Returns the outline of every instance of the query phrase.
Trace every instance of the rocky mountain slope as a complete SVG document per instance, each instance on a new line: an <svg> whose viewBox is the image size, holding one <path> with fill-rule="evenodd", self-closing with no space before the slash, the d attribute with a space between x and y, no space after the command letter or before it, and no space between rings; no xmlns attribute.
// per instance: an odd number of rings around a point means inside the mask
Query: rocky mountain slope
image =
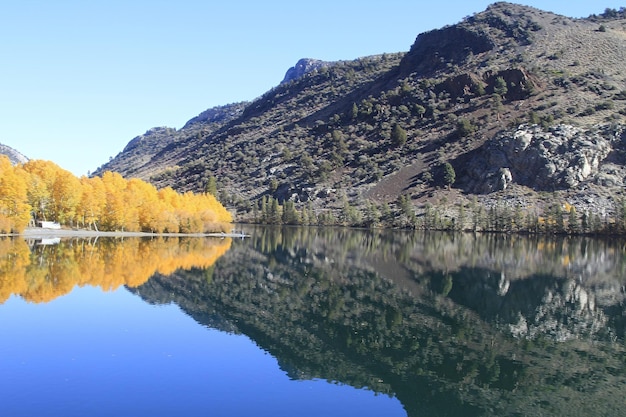
<svg viewBox="0 0 626 417"><path fill-rule="evenodd" d="M498 2L454 25L420 34L407 53L387 54L331 63L304 60L288 71L285 81L253 102L235 104L208 110L180 129L153 129L132 141L119 155L96 171L113 170L181 190L201 191L216 182L220 200L236 209L240 220L258 219L256 211L268 197L309 211L307 218L325 216L326 221L354 224L390 223L397 226L416 225L414 213L425 218L430 206L440 207L441 226L459 225L460 212L478 202L486 211L503 201L510 208L517 207L538 217L556 200L563 207L575 207L578 213L614 214L624 186L626 105L626 12L609 9L585 19L575 19L520 5ZM441 174L448 163L454 169L452 177Z"/></svg>

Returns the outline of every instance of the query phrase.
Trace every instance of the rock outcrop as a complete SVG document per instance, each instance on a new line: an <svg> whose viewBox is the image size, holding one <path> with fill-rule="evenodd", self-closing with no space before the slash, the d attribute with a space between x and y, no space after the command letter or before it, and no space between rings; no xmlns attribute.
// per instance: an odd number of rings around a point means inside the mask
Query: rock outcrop
<svg viewBox="0 0 626 417"><path fill-rule="evenodd" d="M13 165L21 163L25 163L30 159L25 156L16 150L6 145L0 144L0 154L8 156L10 161Z"/></svg>
<svg viewBox="0 0 626 417"><path fill-rule="evenodd" d="M538 125L521 125L517 129L500 133L483 145L476 158L472 160L467 169L468 179L468 189L477 193L487 193L504 190L511 181L538 191L551 191L576 187L585 181L590 180L600 174L602 164L621 141L622 131L613 131L609 125L591 130L586 130L568 125L559 125L545 129Z"/></svg>
<svg viewBox="0 0 626 417"><path fill-rule="evenodd" d="M298 61L295 66L288 69L283 80L282 80L281 84L291 82L289 81L295 80L310 72L332 65L332 63L315 59L303 58Z"/></svg>
<svg viewBox="0 0 626 417"><path fill-rule="evenodd" d="M241 115L245 106L249 103L245 102L237 103L221 106L212 107L204 111L197 116L191 119L184 125L183 129L184 129L196 124L207 123L223 123L232 120Z"/></svg>

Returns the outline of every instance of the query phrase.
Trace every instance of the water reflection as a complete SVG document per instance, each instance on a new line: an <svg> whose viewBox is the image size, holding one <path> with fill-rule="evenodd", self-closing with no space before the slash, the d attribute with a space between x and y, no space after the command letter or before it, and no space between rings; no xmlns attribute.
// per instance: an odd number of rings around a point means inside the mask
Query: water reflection
<svg viewBox="0 0 626 417"><path fill-rule="evenodd" d="M231 240L168 238L143 239L137 238L113 239L109 238L54 240L50 239L27 241L17 238L0 238L0 303L5 302L13 293L30 302L46 302L69 293L76 286L96 286L106 291L116 289L121 286L135 287L144 283L156 273L168 275L179 269L208 268L231 247Z"/></svg>
<svg viewBox="0 0 626 417"><path fill-rule="evenodd" d="M261 228L246 230L253 238L244 242L236 242L211 271L179 271L168 277L159 274L133 291L150 303L176 303L199 323L226 331L245 334L278 359L282 369L295 379L320 378L395 396L403 403L408 415L625 415L626 355L624 348L624 242L569 238L550 240L512 236L488 236L399 233L297 228L287 229Z"/></svg>

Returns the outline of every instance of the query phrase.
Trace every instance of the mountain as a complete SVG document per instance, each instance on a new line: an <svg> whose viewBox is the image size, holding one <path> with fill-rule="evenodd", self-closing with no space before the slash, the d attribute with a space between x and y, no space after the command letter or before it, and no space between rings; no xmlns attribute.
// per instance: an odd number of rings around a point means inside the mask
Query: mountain
<svg viewBox="0 0 626 417"><path fill-rule="evenodd" d="M18 151L4 144L0 144L0 155L5 155L9 158L10 162L14 165L27 162L29 159Z"/></svg>
<svg viewBox="0 0 626 417"><path fill-rule="evenodd" d="M495 207L518 208L537 219L555 207L575 207L577 212L600 216L617 212L626 173L626 68L626 11L607 9L601 14L579 20L520 5L499 2L456 24L419 34L408 52L364 57L356 60L325 63L304 59L286 73L285 81L251 103L239 103L207 110L179 130L160 128L133 139L121 153L96 171L113 170L150 181L159 187L170 185L180 191L203 191L215 179L221 201L238 210L239 220L258 219L264 201L290 202L319 222L369 225L383 223L399 226L426 224L431 208L436 209L434 226L470 228L469 221L461 218L465 210L474 210L477 218Z"/></svg>

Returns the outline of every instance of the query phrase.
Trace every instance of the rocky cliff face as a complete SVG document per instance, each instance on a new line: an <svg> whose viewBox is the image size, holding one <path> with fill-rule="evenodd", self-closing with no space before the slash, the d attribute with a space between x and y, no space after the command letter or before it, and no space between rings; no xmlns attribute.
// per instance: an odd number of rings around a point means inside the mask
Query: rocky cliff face
<svg viewBox="0 0 626 417"><path fill-rule="evenodd" d="M522 125L515 129L501 132L482 146L467 167L468 189L475 193L487 193L506 190L507 186L512 182L542 191L552 191L577 187L586 182L593 184L603 180L601 174L606 165L617 160L622 160L623 146L626 134L623 126L614 126L606 125L588 129L579 128L569 125L558 125L545 129L537 125ZM625 172L620 164L620 173L613 176L613 185L622 186ZM606 161L610 154L614 156L613 161Z"/></svg>
<svg viewBox="0 0 626 417"><path fill-rule="evenodd" d="M333 65L333 63L319 60L315 59L303 58L298 61L295 66L288 69L283 80L282 79L281 84L286 83L298 79L302 77L306 74L319 69Z"/></svg>

